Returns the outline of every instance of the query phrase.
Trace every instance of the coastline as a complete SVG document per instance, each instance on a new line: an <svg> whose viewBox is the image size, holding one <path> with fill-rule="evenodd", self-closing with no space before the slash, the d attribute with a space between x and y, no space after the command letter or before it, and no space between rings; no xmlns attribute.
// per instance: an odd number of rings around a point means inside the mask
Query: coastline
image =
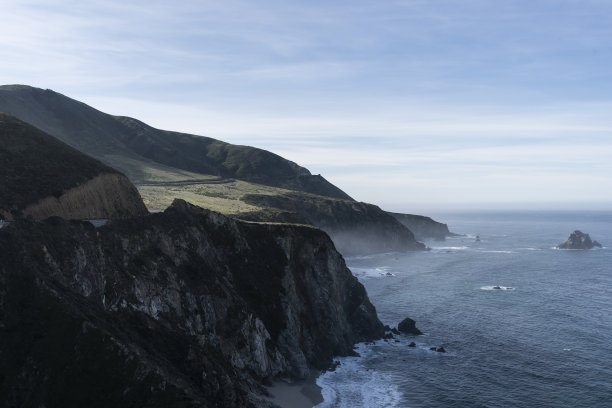
<svg viewBox="0 0 612 408"><path fill-rule="evenodd" d="M322 374L316 370L312 370L308 378L301 380L294 380L292 381L281 379L275 381L272 386L266 387L270 395L266 399L282 408L311 408L323 402L322 389L316 383L317 378Z"/></svg>

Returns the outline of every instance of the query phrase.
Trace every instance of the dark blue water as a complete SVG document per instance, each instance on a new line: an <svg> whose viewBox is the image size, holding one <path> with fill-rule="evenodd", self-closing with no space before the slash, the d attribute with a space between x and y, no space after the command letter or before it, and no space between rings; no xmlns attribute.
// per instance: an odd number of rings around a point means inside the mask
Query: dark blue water
<svg viewBox="0 0 612 408"><path fill-rule="evenodd" d="M321 407L612 407L612 244L612 212L585 213L525 213L437 215L435 219L447 223L452 231L467 235L442 242L427 242L433 251L418 253L381 255L347 259L348 266L366 287L382 321L394 327L406 316L415 319L424 336L401 336L400 340L359 346L360 358L342 358L338 369L319 378L325 400ZM603 244L605 248L586 251L557 250L553 248L578 228ZM446 354L429 351L430 346L445 346ZM418 348L407 347L410 341L416 341ZM494 285L512 289L493 289Z"/></svg>

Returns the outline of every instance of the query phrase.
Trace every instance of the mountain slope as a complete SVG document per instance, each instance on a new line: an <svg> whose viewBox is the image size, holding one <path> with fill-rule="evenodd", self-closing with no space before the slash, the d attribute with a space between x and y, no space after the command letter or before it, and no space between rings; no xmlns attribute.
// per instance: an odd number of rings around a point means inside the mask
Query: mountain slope
<svg viewBox="0 0 612 408"><path fill-rule="evenodd" d="M351 199L348 195L319 175L313 175L306 169L273 153L252 147L234 145L206 137L155 129L135 119L111 116L82 103L50 90L44 90L22 85L0 86L0 112L9 113L39 128L81 151L98 159L124 172L134 182L146 181L146 172L141 169L160 167L160 171L172 171L172 169L232 178L338 198Z"/></svg>
<svg viewBox="0 0 612 408"><path fill-rule="evenodd" d="M121 215L145 215L147 211L137 191L127 178L113 169L87 156L34 127L12 116L0 113L0 213L6 220L21 216L31 216L37 220L53 215L63 216L65 218L109 218Z"/></svg>

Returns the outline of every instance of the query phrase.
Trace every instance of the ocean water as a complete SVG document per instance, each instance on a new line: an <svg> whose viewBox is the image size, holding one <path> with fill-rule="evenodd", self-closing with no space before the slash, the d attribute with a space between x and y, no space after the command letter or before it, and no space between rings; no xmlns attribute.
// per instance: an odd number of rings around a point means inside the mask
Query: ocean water
<svg viewBox="0 0 612 408"><path fill-rule="evenodd" d="M451 231L466 235L441 242L426 242L432 251L402 254L397 253L348 258L347 265L364 285L383 322L393 327L406 317L412 317L425 334L421 336L396 336L400 340L358 345L359 357L339 358L340 367L317 378L325 400L320 407L612 407L612 212L523 212L519 213L474 213L435 215L435 219L448 224ZM553 248L577 229L587 233L605 247L588 251L560 250ZM434 346L443 346L448 353L437 353L428 349ZM414 349L407 346L412 340L418 345Z"/></svg>

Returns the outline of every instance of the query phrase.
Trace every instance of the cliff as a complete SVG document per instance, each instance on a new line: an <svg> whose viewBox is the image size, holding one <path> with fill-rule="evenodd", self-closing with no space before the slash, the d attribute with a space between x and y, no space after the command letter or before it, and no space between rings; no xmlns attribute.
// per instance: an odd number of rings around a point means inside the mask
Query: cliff
<svg viewBox="0 0 612 408"><path fill-rule="evenodd" d="M423 250L427 248L421 243L416 241L412 232L393 217L374 205L361 202L350 201L298 193L287 193L280 195L265 195L251 194L243 197L243 201L253 205L264 207L269 207L284 211L283 217L295 222L301 220L306 223L320 228L329 234L339 251L345 255L414 250ZM248 214L238 216L243 218L265 219L266 213ZM273 222L274 219L266 219Z"/></svg>
<svg viewBox="0 0 612 408"><path fill-rule="evenodd" d="M111 218L132 215L144 215L148 213L137 190L125 176L113 169L85 155L32 126L12 116L0 113L0 217L9 220L23 216L29 216L35 219L40 219L55 215L71 219L94 218Z"/></svg>
<svg viewBox="0 0 612 408"><path fill-rule="evenodd" d="M455 235L449 231L447 224L444 224L436 221L429 217L418 215L387 212L414 233L416 239L423 239L432 238L436 240L443 240L447 237Z"/></svg>
<svg viewBox="0 0 612 408"><path fill-rule="evenodd" d="M163 213L112 222L97 229L87 223L51 218L42 222L19 220L0 230L0 395L4 395L2 406L212 406L235 407L253 406L261 380L280 375L305 376L309 367L326 368L333 356L351 354L354 343L381 337L384 331L363 287L350 272L327 235L314 227L242 222L177 201Z"/></svg>

